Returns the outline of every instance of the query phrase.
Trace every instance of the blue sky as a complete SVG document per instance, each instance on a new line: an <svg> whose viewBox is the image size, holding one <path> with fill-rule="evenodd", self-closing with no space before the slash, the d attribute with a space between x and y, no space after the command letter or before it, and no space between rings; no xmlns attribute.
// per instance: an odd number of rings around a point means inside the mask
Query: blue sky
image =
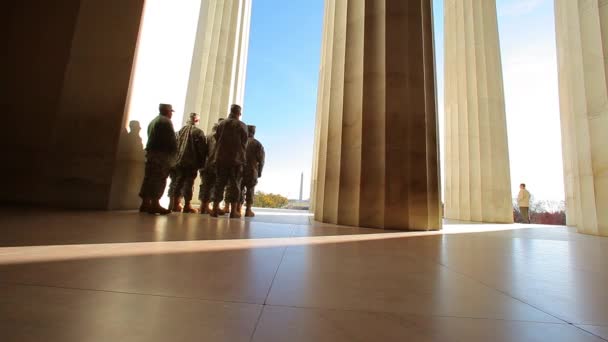
<svg viewBox="0 0 608 342"><path fill-rule="evenodd" d="M309 192L323 17L324 0L252 0L253 4L247 81L244 108L244 121L257 126L257 137L265 146L267 154L267 166L258 187L262 191L278 193L294 198L298 197L300 173L305 173L305 199ZM512 189L516 194L519 182L525 182L537 199L563 199L563 185L556 54L553 9L553 0L497 0L510 154ZM139 120L144 128L156 114L158 102L173 103L177 113L182 114L191 61L200 0L147 0L129 109L129 120ZM443 0L434 0L436 45L438 112L440 126L440 136L443 140ZM173 123L180 128L182 115L176 115Z"/></svg>
<svg viewBox="0 0 608 342"><path fill-rule="evenodd" d="M265 146L267 158L265 171L259 185L259 190L283 194L291 198L297 198L299 191L300 173L304 171L305 177L304 198L308 198L316 108L316 104L324 5L324 0L292 0L288 1L266 0L254 0L253 5L247 80L245 93L244 118L246 122L257 126L257 137Z"/></svg>

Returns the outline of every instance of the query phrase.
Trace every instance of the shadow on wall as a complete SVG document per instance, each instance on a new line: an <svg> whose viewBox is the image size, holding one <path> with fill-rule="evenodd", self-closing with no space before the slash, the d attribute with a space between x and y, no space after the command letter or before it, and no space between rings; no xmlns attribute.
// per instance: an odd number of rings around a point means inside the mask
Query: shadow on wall
<svg viewBox="0 0 608 342"><path fill-rule="evenodd" d="M145 161L145 153L143 143L140 134L142 128L139 121L129 121L129 130L125 129L121 131L117 156L115 171L114 171L109 209L112 210L130 210L137 209L140 203L139 192L144 175Z"/></svg>

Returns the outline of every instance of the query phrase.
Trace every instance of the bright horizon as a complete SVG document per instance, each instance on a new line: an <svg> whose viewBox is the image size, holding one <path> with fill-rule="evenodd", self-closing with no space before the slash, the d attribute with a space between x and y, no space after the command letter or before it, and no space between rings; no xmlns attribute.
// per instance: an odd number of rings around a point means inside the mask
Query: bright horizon
<svg viewBox="0 0 608 342"><path fill-rule="evenodd" d="M292 0L288 3L277 0L253 0L251 35L243 121L257 126L257 137L265 146L267 157L266 167L256 190L281 194L294 200L299 196L300 174L304 172L304 199L309 195L323 16L323 0ZM513 195L517 194L519 183L525 182L537 199L564 200L561 142L553 2L549 0L497 0L505 93ZM148 123L156 114L156 107L159 102L173 103L176 113L173 119L177 131L181 125L200 0L181 0L179 4L165 0L148 0L142 31L129 111L131 120L140 120L144 134ZM437 73L437 93L441 148L443 152L443 61L443 0L434 0Z"/></svg>

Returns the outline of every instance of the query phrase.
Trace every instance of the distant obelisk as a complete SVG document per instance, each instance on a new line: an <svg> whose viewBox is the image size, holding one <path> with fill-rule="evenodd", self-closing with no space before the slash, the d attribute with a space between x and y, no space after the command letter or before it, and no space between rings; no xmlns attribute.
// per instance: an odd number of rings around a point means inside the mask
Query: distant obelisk
<svg viewBox="0 0 608 342"><path fill-rule="evenodd" d="M302 201L303 199L303 189L304 175L302 171L301 176L300 190L299 197L299 201Z"/></svg>

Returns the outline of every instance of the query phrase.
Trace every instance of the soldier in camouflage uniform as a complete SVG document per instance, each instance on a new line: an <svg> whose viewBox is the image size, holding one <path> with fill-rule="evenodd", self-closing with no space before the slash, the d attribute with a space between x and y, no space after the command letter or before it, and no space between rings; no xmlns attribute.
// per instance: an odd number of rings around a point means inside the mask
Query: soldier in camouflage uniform
<svg viewBox="0 0 608 342"><path fill-rule="evenodd" d="M246 162L243 173L243 180L241 186L241 192L246 208L245 217L254 217L255 215L251 208L253 203L255 188L258 182L258 178L261 177L265 159L265 152L263 146L255 137L256 127L254 126L247 126L249 136L246 148Z"/></svg>
<svg viewBox="0 0 608 342"><path fill-rule="evenodd" d="M230 203L231 207L230 218L238 218L241 216L238 211L240 199L240 184L243 167L245 163L245 153L248 136L246 125L240 121L241 113L241 107L237 105L232 105L228 118L219 124L215 135L216 139L215 155L214 158L217 169L217 177L214 189L214 202L211 216L217 217L220 211L218 207L224 196L224 188L226 188L226 203Z"/></svg>
<svg viewBox="0 0 608 342"><path fill-rule="evenodd" d="M169 190L169 194L173 206L170 210L177 211L181 196L186 200L182 211L185 213L197 213L196 209L192 208L191 202L193 195L193 186L197 175L197 171L204 166L208 151L207 147L206 138L203 131L196 126L199 121L199 116L195 113L191 113L185 126L177 133L177 152L176 165L174 169L175 175Z"/></svg>
<svg viewBox="0 0 608 342"><path fill-rule="evenodd" d="M207 138L207 144L208 150L207 159L204 168L200 169L201 184L199 190L199 199L201 202L201 214L209 214L210 212L209 204L212 200L213 189L216 181L216 168L214 159L215 145L216 147L215 135L218 125L225 119L220 118L217 123L213 126L211 134Z"/></svg>
<svg viewBox="0 0 608 342"><path fill-rule="evenodd" d="M142 204L140 207L140 212L147 212L152 214L168 215L171 211L161 207L159 201L163 193L166 186L166 181L172 167L174 166L177 149L177 143L175 133L171 119L173 112L172 106L168 104L160 104L159 109L160 114L148 125L148 141L146 147L146 159L145 174L140 193L142 200Z"/></svg>

